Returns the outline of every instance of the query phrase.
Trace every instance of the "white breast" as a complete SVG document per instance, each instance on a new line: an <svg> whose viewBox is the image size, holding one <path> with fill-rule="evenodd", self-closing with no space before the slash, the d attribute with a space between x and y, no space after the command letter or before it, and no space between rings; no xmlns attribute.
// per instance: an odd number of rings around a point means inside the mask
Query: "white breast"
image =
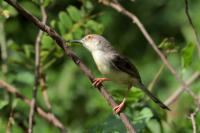
<svg viewBox="0 0 200 133"><path fill-rule="evenodd" d="M105 52L97 50L97 51L92 52L93 57L96 64L99 70L102 74L109 74L110 73L109 60L107 57Z"/></svg>
<svg viewBox="0 0 200 133"><path fill-rule="evenodd" d="M108 54L102 51L95 51L93 52L92 53L93 57L95 62L96 63L98 68L100 72L106 76L108 78L109 78L114 81L118 83L126 84L130 84L128 83L132 82L132 78L126 73L119 71L112 70L112 66L109 65L111 65L109 59L108 55L105 54Z"/></svg>

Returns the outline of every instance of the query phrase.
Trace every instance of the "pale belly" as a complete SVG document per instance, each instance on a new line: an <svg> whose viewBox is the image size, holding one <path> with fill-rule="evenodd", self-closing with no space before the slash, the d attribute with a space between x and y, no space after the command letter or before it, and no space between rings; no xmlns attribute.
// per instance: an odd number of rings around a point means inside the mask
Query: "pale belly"
<svg viewBox="0 0 200 133"><path fill-rule="evenodd" d="M93 53L92 52L93 57L99 71L106 77L110 79L115 82L120 84L131 85L133 80L132 80L131 76L124 72L119 71L113 68L113 67L106 55L106 53L101 51L97 51Z"/></svg>
<svg viewBox="0 0 200 133"><path fill-rule="evenodd" d="M110 73L111 70L109 61L106 55L105 57L105 54L107 53L100 51L96 51L92 53L93 57L98 69L102 74L106 74Z"/></svg>
<svg viewBox="0 0 200 133"><path fill-rule="evenodd" d="M111 71L110 73L106 74L104 74L105 76L109 78L113 81L120 84L124 84L129 86L132 85L132 81L133 81L131 76L130 76L127 74L123 72L117 71Z"/></svg>

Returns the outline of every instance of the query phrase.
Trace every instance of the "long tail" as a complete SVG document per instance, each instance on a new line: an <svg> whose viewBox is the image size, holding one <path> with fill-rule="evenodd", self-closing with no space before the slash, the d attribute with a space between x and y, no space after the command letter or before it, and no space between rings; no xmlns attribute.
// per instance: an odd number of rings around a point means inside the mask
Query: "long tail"
<svg viewBox="0 0 200 133"><path fill-rule="evenodd" d="M143 84L139 87L146 93L144 94L146 94L156 103L162 108L170 111L170 108L169 108L162 102L149 91Z"/></svg>

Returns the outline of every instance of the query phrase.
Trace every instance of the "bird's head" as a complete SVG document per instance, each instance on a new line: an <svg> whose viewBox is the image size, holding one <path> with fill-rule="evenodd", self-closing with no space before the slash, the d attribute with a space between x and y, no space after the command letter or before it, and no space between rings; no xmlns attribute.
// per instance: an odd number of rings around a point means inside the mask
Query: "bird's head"
<svg viewBox="0 0 200 133"><path fill-rule="evenodd" d="M109 42L102 36L95 34L91 34L87 35L81 39L79 40L72 40L69 42L74 43L80 43L91 52L93 52L97 50L102 50L106 47L105 46L109 45Z"/></svg>

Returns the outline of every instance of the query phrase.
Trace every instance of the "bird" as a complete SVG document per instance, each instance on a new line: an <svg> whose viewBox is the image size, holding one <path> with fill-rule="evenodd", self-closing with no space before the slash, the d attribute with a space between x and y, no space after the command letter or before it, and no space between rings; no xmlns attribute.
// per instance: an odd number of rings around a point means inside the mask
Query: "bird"
<svg viewBox="0 0 200 133"><path fill-rule="evenodd" d="M118 114L119 113L121 112L125 105L127 95L130 90L133 86L139 88L163 109L170 110L170 109L155 96L146 88L142 81L139 73L137 69L126 56L123 55L116 50L107 39L100 35L96 34L90 34L85 36L81 39L75 40L71 40L68 42L73 43L79 43L88 50L91 54L97 67L100 72L104 77L100 78L95 78L93 82L93 85L97 87L103 83L105 81L112 81L118 84L122 84L126 86L127 88L124 98L120 104L113 108L114 112Z"/></svg>

